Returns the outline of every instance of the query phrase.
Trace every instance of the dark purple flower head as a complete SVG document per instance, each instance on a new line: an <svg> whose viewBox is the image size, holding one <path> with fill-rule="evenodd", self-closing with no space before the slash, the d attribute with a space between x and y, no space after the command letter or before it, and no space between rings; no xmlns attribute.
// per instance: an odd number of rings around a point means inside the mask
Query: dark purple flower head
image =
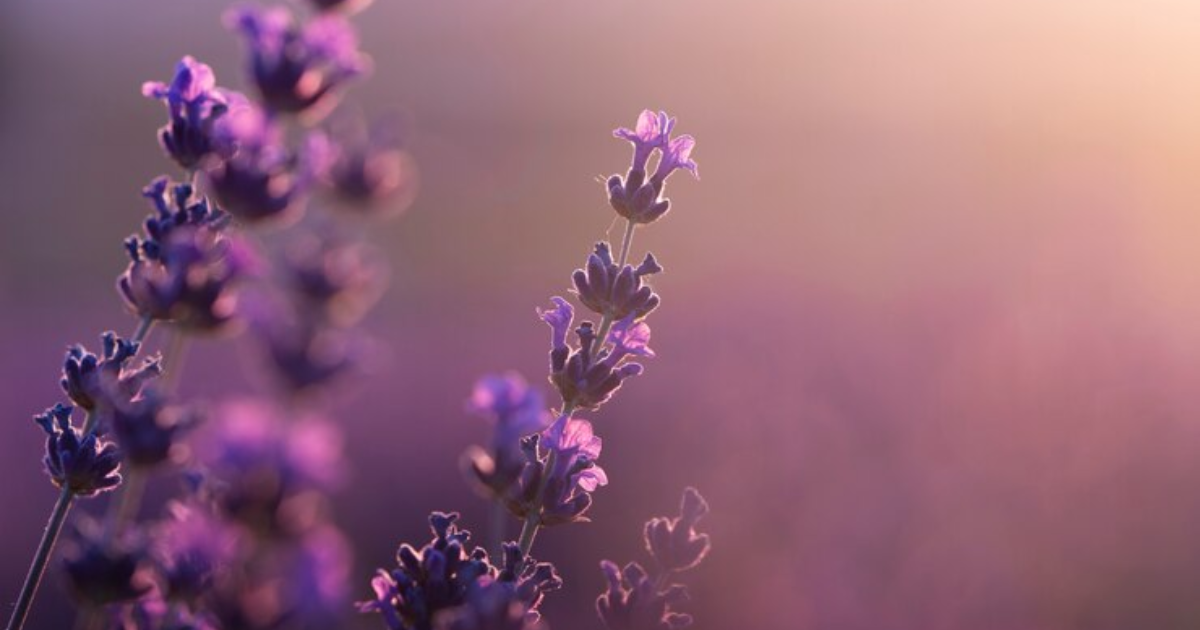
<svg viewBox="0 0 1200 630"><path fill-rule="evenodd" d="M643 278L661 272L662 268L652 254L647 254L643 262L635 268L631 264L620 267L614 262L608 242L596 243L594 253L590 254L583 269L577 269L572 277L576 293L583 304L596 313L617 320L633 315L637 319L645 317L659 305L660 299L650 286L643 283Z"/></svg>
<svg viewBox="0 0 1200 630"><path fill-rule="evenodd" d="M131 236L125 240L126 248L135 259L142 257L160 261L162 249L172 235L186 228L206 229L216 233L222 232L228 225L231 216L215 206L208 198L197 191L191 183L173 182L168 176L160 176L144 188L142 194L152 205L154 212L143 222L143 236Z"/></svg>
<svg viewBox="0 0 1200 630"><path fill-rule="evenodd" d="M709 510L707 503L696 489L690 487L685 490L681 504L680 515L674 518L656 517L645 523L644 538L647 550L656 561L661 570L670 572L686 570L698 565L710 550L710 541L707 534L696 534L695 525Z"/></svg>
<svg viewBox="0 0 1200 630"><path fill-rule="evenodd" d="M60 385L69 398L79 407L88 411L94 410L99 406L108 406L127 403L138 395L146 383L161 374L161 359L157 356L143 360L139 365L132 365L132 359L138 354L139 344L125 340L110 331L101 336L102 352L100 356L90 353L82 344L69 347L65 360Z"/></svg>
<svg viewBox="0 0 1200 630"><path fill-rule="evenodd" d="M211 429L199 447L200 463L206 472L202 489L215 501L221 513L267 535L294 535L312 528L318 495L337 486L342 477L341 446L340 436L333 426L315 417L284 418L280 410L268 404L252 401L238 401L225 404L214 414Z"/></svg>
<svg viewBox="0 0 1200 630"><path fill-rule="evenodd" d="M105 409L100 417L100 421L110 428L124 460L133 466L152 467L167 461L178 446L182 433L196 425L201 418L194 409L171 404L155 390L149 389L135 399Z"/></svg>
<svg viewBox="0 0 1200 630"><path fill-rule="evenodd" d="M154 529L152 556L161 580L161 592L164 598L192 605L210 589L219 572L225 570L228 564L234 561L243 537L239 529L216 518L203 507L196 504L172 503L169 507L170 517Z"/></svg>
<svg viewBox="0 0 1200 630"><path fill-rule="evenodd" d="M485 550L477 548L469 552L466 547L471 532L459 529L455 524L459 514L435 512L428 517L435 538L419 550L407 544L401 545L397 553L397 568L390 571L379 570L372 582L375 599L359 603L359 611L365 613L380 613L390 630L432 630L437 612L463 605L469 590L480 577L493 575L494 570L489 561Z"/></svg>
<svg viewBox="0 0 1200 630"><path fill-rule="evenodd" d="M596 604L599 615L607 630L671 630L690 626L693 620L690 615L672 611L671 607L688 599L686 588L681 585L673 585L661 590L654 579L637 563L629 563L623 569L614 563L606 560L601 562L601 568L608 582L608 590L599 597Z"/></svg>
<svg viewBox="0 0 1200 630"><path fill-rule="evenodd" d="M212 133L214 123L228 110L227 93L216 87L212 68L186 55L177 65L171 83L147 82L141 87L144 96L165 102L171 121L159 130L159 141L165 152L184 168L189 170L197 168L206 157L215 154L225 157L223 148L215 142Z"/></svg>
<svg viewBox="0 0 1200 630"><path fill-rule="evenodd" d="M136 599L151 590L152 584L146 569L148 557L145 542L136 530L125 535L113 537L106 535L105 527L93 519L85 517L78 522L77 535L70 543L63 557L64 571L73 596L78 602L92 606L97 606Z"/></svg>
<svg viewBox="0 0 1200 630"><path fill-rule="evenodd" d="M395 215L407 208L415 197L418 181L415 163L400 147L399 137L390 124L378 123L369 128L359 119L351 119L332 125L328 132L318 131L310 134L306 147L309 159L323 183L331 188L341 198L351 203L346 208L365 214L382 215Z"/></svg>
<svg viewBox="0 0 1200 630"><path fill-rule="evenodd" d="M214 331L227 325L236 315L236 282L256 268L255 257L245 242L207 227L184 226L174 229L166 241L157 244L150 250L140 247L130 248L131 263L118 280L118 290L125 302L137 315L174 323L194 331Z"/></svg>
<svg viewBox="0 0 1200 630"><path fill-rule="evenodd" d="M572 323L573 309L562 297L553 297L556 309L538 312L541 318L551 327L550 380L558 390L566 407L592 410L597 409L612 396L626 378L641 374L643 365L630 360L631 356L653 357L653 353L648 346L650 328L645 322L635 320L636 313L631 313L613 326L603 343L597 344L594 356L592 351L597 334L590 322L584 322L574 331L579 343L575 349L566 343L566 333Z"/></svg>
<svg viewBox="0 0 1200 630"><path fill-rule="evenodd" d="M226 210L240 220L250 223L270 222L276 224L286 224L298 219L303 209L302 196L309 179L306 173L296 171L297 161L284 144L282 130L276 121L258 106L243 98L231 99L229 111L215 128L216 137L237 150L228 159L209 168L206 173L210 188Z"/></svg>
<svg viewBox="0 0 1200 630"><path fill-rule="evenodd" d="M545 626L535 613L531 616L511 585L486 577L480 579L468 589L466 601L462 606L442 611L437 617L435 625L437 630L544 630Z"/></svg>
<svg viewBox="0 0 1200 630"><path fill-rule="evenodd" d="M59 404L34 418L48 436L44 460L45 470L56 487L68 489L77 496L91 496L116 487L122 481L118 471L122 459L116 445L103 441L93 432L86 435L72 424L72 407Z"/></svg>
<svg viewBox="0 0 1200 630"><path fill-rule="evenodd" d="M685 169L698 178L698 166L691 158L691 153L695 146L695 139L689 135L669 138L676 120L667 116L665 112L654 113L647 109L640 115L636 130L622 128L613 132L616 137L628 140L634 144L634 156L627 176L613 175L607 181L610 205L622 216L635 223L646 224L657 220L669 211L670 201L662 196L667 178L676 170ZM647 165L652 153L660 152L659 160L653 175L647 179Z"/></svg>
<svg viewBox="0 0 1200 630"><path fill-rule="evenodd" d="M387 264L380 252L363 243L350 240L329 231L313 230L292 234L284 252L283 271L295 294L302 299L301 308L310 310L318 320L342 326L348 326L358 321L381 296L387 284L388 274Z"/></svg>
<svg viewBox="0 0 1200 630"><path fill-rule="evenodd" d="M310 119L320 118L334 106L346 81L368 72L371 61L358 51L357 37L351 25L339 15L328 13L314 17L301 26L295 24L291 11L285 7L242 6L231 10L225 14L226 25L242 34L250 49L250 69L251 77L268 108L275 111L294 114L303 113Z"/></svg>

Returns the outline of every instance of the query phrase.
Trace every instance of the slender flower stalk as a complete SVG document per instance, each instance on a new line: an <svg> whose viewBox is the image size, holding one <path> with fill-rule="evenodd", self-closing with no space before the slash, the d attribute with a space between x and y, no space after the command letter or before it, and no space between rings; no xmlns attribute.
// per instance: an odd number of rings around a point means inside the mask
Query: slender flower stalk
<svg viewBox="0 0 1200 630"><path fill-rule="evenodd" d="M38 546L7 626L7 630L21 630L24 624L45 572L46 566L50 558L74 500L74 494L69 487L63 487L53 509Z"/></svg>

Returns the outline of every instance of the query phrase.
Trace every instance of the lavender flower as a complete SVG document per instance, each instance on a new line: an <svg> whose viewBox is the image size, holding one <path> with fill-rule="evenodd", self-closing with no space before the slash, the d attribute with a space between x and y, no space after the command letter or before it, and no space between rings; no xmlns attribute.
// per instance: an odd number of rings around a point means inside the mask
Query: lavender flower
<svg viewBox="0 0 1200 630"><path fill-rule="evenodd" d="M105 528L93 519L87 518L80 521L75 539L63 559L65 573L72 593L77 600L89 606L100 606L117 602L132 600L148 592L153 587L144 571L147 555L144 543L136 534L112 538L105 532Z"/></svg>
<svg viewBox="0 0 1200 630"><path fill-rule="evenodd" d="M633 356L651 357L655 355L647 345L651 331L645 322L634 321L637 312L632 312L612 327L603 343L593 352L597 335L591 322L584 321L575 331L579 346L573 349L567 343L567 333L573 321L574 310L566 300L557 296L552 298L556 308L537 313L551 328L550 379L560 393L564 406L573 409L597 409L612 396L626 378L640 374L644 367L640 364L629 359Z"/></svg>
<svg viewBox="0 0 1200 630"><path fill-rule="evenodd" d="M543 492L539 521L543 525L548 526L566 523L587 521L585 514L592 502L591 495L597 488L608 483L607 473L595 463L601 453L602 441L594 432L590 422L563 415L543 433L541 442L550 454L542 482Z"/></svg>
<svg viewBox="0 0 1200 630"><path fill-rule="evenodd" d="M619 320L632 314L637 319L643 318L659 306L660 298L648 285L643 284L644 277L661 272L662 268L652 254L647 254L643 262L636 268L630 265L619 266L614 262L608 242L596 243L594 254L589 255L585 268L574 271L572 278L579 299L587 307L598 314L606 316L613 320Z"/></svg>
<svg viewBox="0 0 1200 630"><path fill-rule="evenodd" d="M525 619L537 621L536 608L545 592L559 588L562 584L552 565L535 561L523 555L516 544L505 544L505 563L500 569L490 564L486 551L479 547L469 552L465 549L471 533L457 528L458 514L435 512L429 518L434 539L419 550L407 544L401 545L397 554L398 567L390 571L379 570L371 583L376 598L359 604L359 612L380 614L389 630L431 630L435 628L458 628L498 611L491 610L490 595L479 590L493 583L501 583L509 592L504 599L518 606Z"/></svg>
<svg viewBox="0 0 1200 630"><path fill-rule="evenodd" d="M707 503L696 489L690 487L685 490L681 504L680 515L674 518L656 517L646 523L644 533L646 548L656 561L660 570L670 572L683 571L697 566L709 551L711 545L707 534L696 534L695 525L709 510Z"/></svg>
<svg viewBox="0 0 1200 630"><path fill-rule="evenodd" d="M535 615L532 619L524 604L519 600L515 589L504 583L490 578L481 578L469 588L465 605L444 611L438 615L435 626L437 630L541 630L546 628Z"/></svg>
<svg viewBox="0 0 1200 630"><path fill-rule="evenodd" d="M170 517L154 530L152 555L160 580L160 591L165 599L193 605L210 590L218 576L235 558L244 537L239 530L219 520L198 505L174 502L169 507Z"/></svg>
<svg viewBox="0 0 1200 630"><path fill-rule="evenodd" d="M210 202L208 198L198 192L192 184L175 182L166 176L160 176L143 189L142 196L151 202L154 212L143 221L144 236L130 236L125 243L129 252L138 252L148 258L158 260L165 243L175 233L186 227L207 229L218 233L224 231L230 220L230 216Z"/></svg>
<svg viewBox="0 0 1200 630"><path fill-rule="evenodd" d="M606 559L600 564L608 583L608 590L597 599L597 612L608 630L668 630L690 626L693 621L690 615L673 610L673 606L688 600L687 588L681 585L668 583L673 573L696 567L706 555L710 547L708 536L696 533L694 527L698 520L708 512L708 505L695 488L687 488L684 493L679 516L674 518L658 517L647 522L644 530L647 549L655 560L658 568L657 575L651 575L636 562L627 564L623 569Z"/></svg>
<svg viewBox="0 0 1200 630"><path fill-rule="evenodd" d="M268 114L256 105L243 98L233 98L230 103L230 109L213 131L221 141L236 148L236 152L226 160L209 168L206 173L211 190L224 207L238 219L251 223L269 222L286 224L299 218L302 207L300 200L307 181L306 174L293 172L297 161L283 143L282 130Z"/></svg>
<svg viewBox="0 0 1200 630"><path fill-rule="evenodd" d="M695 140L689 135L669 138L676 121L664 112L655 113L646 109L640 116L635 129L620 128L613 132L616 137L630 141L634 146L634 153L630 168L626 176L612 175L607 182L610 203L617 213L635 223L644 224L656 221L669 211L669 200L661 196L667 179L675 170L684 169L698 177L698 166L691 158L691 153L695 146ZM654 174L647 180L647 167L649 159L656 151L660 153L660 158Z"/></svg>
<svg viewBox="0 0 1200 630"><path fill-rule="evenodd" d="M238 401L223 405L214 415L212 431L200 448L200 462L206 471L205 488L223 514L264 535L295 535L313 527L311 519L319 493L332 489L341 480L340 439L333 427L317 417L306 416L286 421L278 409L269 404L253 401Z"/></svg>
<svg viewBox="0 0 1200 630"><path fill-rule="evenodd" d="M315 311L320 320L346 327L358 321L381 296L387 283L388 270L382 255L376 250L361 243L355 243L330 232L314 231L295 234L285 249L283 269L296 295L304 300L303 308Z"/></svg>
<svg viewBox="0 0 1200 630"><path fill-rule="evenodd" d="M124 404L138 395L144 385L161 374L161 358L155 357L143 360L141 364L135 367L129 364L138 352L140 344L125 340L110 331L101 336L102 352L100 356L91 353L83 345L74 345L67 351L60 385L69 398L80 408L91 412L102 405Z"/></svg>
<svg viewBox="0 0 1200 630"><path fill-rule="evenodd" d="M357 50L357 38L351 26L339 16L327 13L313 18L301 27L295 25L290 11L284 7L243 6L225 13L226 26L241 33L249 46L251 55L250 74L267 108L284 113L305 113L311 118L320 118L336 103L341 88L350 79L364 74L370 67L369 60Z"/></svg>
<svg viewBox="0 0 1200 630"><path fill-rule="evenodd" d="M311 135L307 146L311 161L318 165L313 169L320 173L321 180L335 191L341 199L349 202L348 209L371 214L392 214L400 212L410 204L416 192L417 182L415 163L401 148L396 134L389 125L376 124L369 131L360 120L355 119L346 123L334 125L329 132L318 132Z"/></svg>
<svg viewBox="0 0 1200 630"><path fill-rule="evenodd" d="M165 102L170 119L169 123L159 130L159 141L165 152L182 167L189 170L196 169L207 156L215 154L221 155L224 151L214 140L212 133L214 124L228 109L226 92L215 87L215 76L210 67L197 61L192 56L185 56L176 66L174 77L169 85L159 82L147 82L141 87L144 96Z"/></svg>
<svg viewBox="0 0 1200 630"><path fill-rule="evenodd" d="M339 11L347 14L359 11L370 5L373 0L311 0L311 3L318 9L324 11Z"/></svg>
<svg viewBox="0 0 1200 630"><path fill-rule="evenodd" d="M121 461L116 445L103 441L93 432L85 433L73 425L71 419L73 408L59 404L34 419L48 435L44 460L45 470L56 487L67 489L76 496L91 496L116 487L122 481L118 471Z"/></svg>
<svg viewBox="0 0 1200 630"><path fill-rule="evenodd" d="M369 352L370 342L355 331L321 326L311 322L297 322L287 317L271 320L258 317L253 322L253 333L264 349L267 363L275 379L288 392L295 394L309 393L347 382L355 375L361 375L364 370L363 364Z"/></svg>
<svg viewBox="0 0 1200 630"><path fill-rule="evenodd" d="M103 413L101 421L111 428L124 460L134 467L153 467L167 460L177 448L181 433L193 427L199 420L199 416L194 410L178 405L172 405L160 394L153 390L149 390L135 400L115 405Z"/></svg>
<svg viewBox="0 0 1200 630"><path fill-rule="evenodd" d="M519 374L512 372L506 374L485 376L477 382L468 403L468 410L489 418L493 423L492 442L488 451L475 447L467 451L464 458L469 476L480 484L487 495L503 497L524 469L526 462L521 446L522 437L543 430L551 420L542 396L536 389L531 388Z"/></svg>

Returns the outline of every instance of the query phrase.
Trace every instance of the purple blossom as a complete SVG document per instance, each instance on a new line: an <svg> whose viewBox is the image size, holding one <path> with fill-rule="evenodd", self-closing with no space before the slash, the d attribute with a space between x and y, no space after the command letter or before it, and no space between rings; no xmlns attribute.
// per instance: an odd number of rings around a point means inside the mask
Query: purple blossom
<svg viewBox="0 0 1200 630"><path fill-rule="evenodd" d="M200 505L191 503L172 503L169 507L170 517L154 529L152 556L161 580L161 592L166 599L185 602L192 606L211 588L220 571L229 569L227 565L235 559L243 537L239 530L216 518Z"/></svg>
<svg viewBox="0 0 1200 630"><path fill-rule="evenodd" d="M152 467L167 461L177 449L182 433L196 425L201 417L193 410L182 406L169 404L163 396L154 390L148 390L134 400L114 405L101 413L100 421L110 428L124 460L133 466Z"/></svg>
<svg viewBox="0 0 1200 630"><path fill-rule="evenodd" d="M47 473L56 487L68 489L76 496L90 496L114 488L120 484L121 476L117 473L122 459L116 445L102 440L95 432L85 433L72 424L72 407L59 404L34 418L47 435L46 454L43 461Z"/></svg>
<svg viewBox="0 0 1200 630"><path fill-rule="evenodd" d="M156 260L161 259L161 250L172 235L186 228L202 228L217 232L223 231L229 223L229 215L211 203L207 197L199 193L191 183L176 183L166 176L160 176L143 189L142 194L152 205L154 212L143 221L143 236L131 236L125 240L126 249L133 254Z"/></svg>
<svg viewBox="0 0 1200 630"><path fill-rule="evenodd" d="M602 441L594 432L590 422L563 415L542 434L542 443L549 453L549 466L545 473L540 522L546 526L589 520L584 516L591 504L591 493L608 482L607 473L595 463L601 454Z"/></svg>
<svg viewBox="0 0 1200 630"><path fill-rule="evenodd" d="M636 268L630 265L620 267L614 262L609 244L605 241L595 244L594 252L589 255L584 268L575 270L572 277L576 292L581 302L595 313L618 320L632 314L639 319L645 317L659 305L660 297L642 280L646 277L661 272L662 268L652 254L647 254L643 262Z"/></svg>
<svg viewBox="0 0 1200 630"><path fill-rule="evenodd" d="M635 314L631 313L615 325L602 344L593 349L596 333L591 322L584 322L574 331L578 341L577 348L572 349L566 342L566 332L572 322L573 309L563 298L555 297L556 310L537 312L552 327L552 348L550 354L550 379L560 393L565 408L595 410L610 398L626 379L643 371L643 365L629 360L630 356L654 356L646 344L649 339L649 325L633 319Z"/></svg>
<svg viewBox="0 0 1200 630"><path fill-rule="evenodd" d="M297 161L284 144L282 130L276 121L258 106L243 98L231 99L229 112L216 127L214 133L223 142L237 149L227 160L208 168L206 175L211 189L224 208L238 219L251 223L267 222L287 224L298 219L302 209L301 199L308 180L307 174L295 171Z"/></svg>
<svg viewBox="0 0 1200 630"><path fill-rule="evenodd" d="M313 5L318 9L324 11L338 11L344 14L354 13L362 10L372 3L373 0L310 0Z"/></svg>
<svg viewBox="0 0 1200 630"><path fill-rule="evenodd" d="M296 26L289 8L281 7L242 6L231 10L225 14L226 25L242 34L250 49L250 74L267 107L271 110L288 113L304 113L308 119L320 118L336 104L341 88L350 79L364 74L370 67L370 61L358 51L357 37L352 27L339 15L326 13L310 19L302 26Z"/></svg>
<svg viewBox="0 0 1200 630"><path fill-rule="evenodd" d="M215 154L225 158L224 149L214 139L212 134L214 123L228 110L227 93L216 87L212 68L186 55L176 66L175 74L169 85L159 82L145 82L141 88L144 96L165 102L170 119L167 125L159 129L159 141L165 152L185 169L191 170L197 168L205 157Z"/></svg>
<svg viewBox="0 0 1200 630"><path fill-rule="evenodd" d="M378 123L369 129L358 118L332 125L330 130L310 133L306 146L308 158L323 183L328 186L343 200L350 203L343 205L349 210L366 214L393 215L407 208L415 197L418 181L415 163L407 153L401 150L399 140L391 125Z"/></svg>
<svg viewBox="0 0 1200 630"><path fill-rule="evenodd" d="M342 326L348 326L358 321L381 296L387 284L388 272L386 261L380 252L362 243L352 241L328 230L304 230L292 235L285 247L282 267L286 280L302 300L301 308L313 311L320 320Z"/></svg>
<svg viewBox="0 0 1200 630"><path fill-rule="evenodd" d="M488 375L477 382L468 403L468 410L493 420L494 425L491 446L489 452L477 447L468 450L464 457L469 477L478 482L488 496L503 497L519 477L527 462L521 447L521 437L543 430L551 420L542 395L535 389L531 388L519 374L511 372L503 375Z"/></svg>
<svg viewBox="0 0 1200 630"><path fill-rule="evenodd" d="M633 160L626 176L612 175L606 182L610 204L618 214L635 223L644 224L656 221L669 211L670 201L662 196L666 181L673 172L680 169L687 170L698 178L698 166L690 156L695 146L695 139L689 135L669 138L676 121L662 112L656 114L646 109L640 116L636 130L618 129L614 133L617 137L631 141L635 147ZM649 158L656 151L661 154L653 176L647 180L646 168Z"/></svg>
<svg viewBox="0 0 1200 630"><path fill-rule="evenodd" d="M541 623L536 613L530 614L514 589L509 585L491 578L483 577L470 587L464 605L444 611L437 617L435 626L437 630L544 630L545 625Z"/></svg>
<svg viewBox="0 0 1200 630"><path fill-rule="evenodd" d="M65 358L60 386L70 399L80 408L91 411L98 407L126 403L137 396L145 384L161 374L161 359L157 356L143 360L139 366L131 365L132 359L137 355L140 344L125 340L110 331L101 336L102 352L100 356L91 353L82 345L71 346Z"/></svg>
<svg viewBox="0 0 1200 630"><path fill-rule="evenodd" d="M84 518L77 524L77 534L69 544L63 556L64 571L71 593L78 602L90 606L98 606L135 599L150 591L153 586L145 570L148 558L145 542L137 532L131 532L127 535L110 537L102 524L90 518Z"/></svg>

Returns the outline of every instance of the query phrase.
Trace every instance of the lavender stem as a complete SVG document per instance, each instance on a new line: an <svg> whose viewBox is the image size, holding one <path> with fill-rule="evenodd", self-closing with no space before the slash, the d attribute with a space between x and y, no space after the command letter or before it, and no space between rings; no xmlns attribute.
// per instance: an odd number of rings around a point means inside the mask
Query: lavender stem
<svg viewBox="0 0 1200 630"><path fill-rule="evenodd" d="M23 627L32 603L44 574L47 564L73 502L74 495L69 488L64 487L61 492L52 512L23 585L14 610L6 630L19 630Z"/></svg>

